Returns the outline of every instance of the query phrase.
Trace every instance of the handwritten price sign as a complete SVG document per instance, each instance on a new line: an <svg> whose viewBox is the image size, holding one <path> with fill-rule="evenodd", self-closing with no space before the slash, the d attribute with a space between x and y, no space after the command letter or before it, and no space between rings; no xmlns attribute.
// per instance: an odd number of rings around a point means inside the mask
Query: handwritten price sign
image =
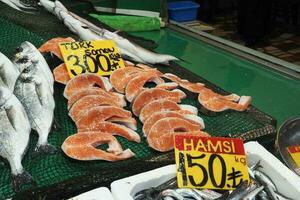
<svg viewBox="0 0 300 200"><path fill-rule="evenodd" d="M195 135L189 135L179 134L175 136L175 161L176 159L178 186L180 187L197 188L218 189L231 190L237 187L242 182L249 179L247 164L244 150L243 141L239 139L210 137L203 137Z"/></svg>
<svg viewBox="0 0 300 200"><path fill-rule="evenodd" d="M113 71L117 69L125 66L122 59L120 54L114 42L110 40L103 40L99 41L90 41L74 42L60 43L59 46L65 62L68 71L71 78L77 75L84 73L96 73L100 75L110 75Z"/></svg>

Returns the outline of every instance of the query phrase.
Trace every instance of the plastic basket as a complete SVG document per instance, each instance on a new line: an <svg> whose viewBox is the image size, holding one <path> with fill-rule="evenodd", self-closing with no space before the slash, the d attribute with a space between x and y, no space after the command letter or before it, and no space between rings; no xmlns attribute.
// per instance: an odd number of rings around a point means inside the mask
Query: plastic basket
<svg viewBox="0 0 300 200"><path fill-rule="evenodd" d="M172 2L168 3L169 18L172 20L180 22L188 21L192 21L196 19L198 11L198 9L200 6L200 5L192 1L180 1L176 2Z"/></svg>

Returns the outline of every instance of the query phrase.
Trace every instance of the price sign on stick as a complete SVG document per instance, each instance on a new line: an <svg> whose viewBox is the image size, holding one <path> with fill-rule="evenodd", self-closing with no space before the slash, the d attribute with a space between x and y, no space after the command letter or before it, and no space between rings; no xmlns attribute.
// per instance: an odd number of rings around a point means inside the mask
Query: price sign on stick
<svg viewBox="0 0 300 200"><path fill-rule="evenodd" d="M96 73L100 75L109 75L115 70L122 67L125 67L123 61L114 41L110 40L102 40L100 41L90 41L74 42L60 43L59 46L65 62L70 78L72 78L77 75L84 73Z"/></svg>
<svg viewBox="0 0 300 200"><path fill-rule="evenodd" d="M242 182L249 179L248 170L243 143L242 139L213 137L206 137L194 135L176 134L175 137L175 156L177 171L178 187L198 188L217 189L231 190L237 187Z"/></svg>

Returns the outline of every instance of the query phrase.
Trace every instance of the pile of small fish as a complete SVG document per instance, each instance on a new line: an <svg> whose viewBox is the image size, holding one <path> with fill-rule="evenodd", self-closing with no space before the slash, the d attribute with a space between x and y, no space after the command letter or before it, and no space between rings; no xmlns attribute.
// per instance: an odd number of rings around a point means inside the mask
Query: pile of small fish
<svg viewBox="0 0 300 200"><path fill-rule="evenodd" d="M123 95L112 91L112 86L107 78L94 74L82 74L73 78L67 82L64 92L64 96L68 99L68 103L69 115L75 123L78 129L77 133L70 136L66 139L62 145L62 150L71 158L79 160L99 160L114 161L123 160L134 156L134 153L129 149L123 151L122 146L113 135L122 136L130 141L139 142L141 141L139 134L134 131L137 130L137 122L132 116L131 112L122 108L127 105ZM101 144L108 144L108 148L105 151L98 148Z"/></svg>
<svg viewBox="0 0 300 200"><path fill-rule="evenodd" d="M39 137L35 150L36 153L44 152L45 153L54 153L56 148L48 143L47 139L51 129L54 116L54 110L55 104L53 96L53 87L54 79L47 63L38 50L30 42L23 42L18 49L13 63L5 56L0 53L0 59L1 63L0 68L0 118L1 122L0 135L0 156L8 160L11 167L11 171L13 176L13 186L16 191L19 190L19 185L25 182L32 182L32 178L23 168L21 162L28 146L30 130L33 129L38 133Z"/></svg>
<svg viewBox="0 0 300 200"><path fill-rule="evenodd" d="M259 163L249 167L249 173L251 178L251 182L244 181L239 184L235 190L221 193L211 190L205 189L201 189L177 188L177 182L175 177L158 186L143 190L136 193L133 200L291 200L278 192L276 186L269 177L260 170L262 168Z"/></svg>

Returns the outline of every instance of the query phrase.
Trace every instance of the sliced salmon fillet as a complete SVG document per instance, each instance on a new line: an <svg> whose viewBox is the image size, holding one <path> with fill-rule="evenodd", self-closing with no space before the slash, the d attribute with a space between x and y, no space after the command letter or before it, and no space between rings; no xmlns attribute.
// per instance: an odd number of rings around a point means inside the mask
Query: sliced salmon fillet
<svg viewBox="0 0 300 200"><path fill-rule="evenodd" d="M140 113L139 118L141 121L142 122L146 122L144 121L153 114L157 112L170 111L174 111L185 110L189 112L191 114L197 114L198 109L195 107L188 105L179 105L175 102L167 99L159 99L150 102L143 107Z"/></svg>
<svg viewBox="0 0 300 200"><path fill-rule="evenodd" d="M70 96L80 90L89 88L90 87L96 87L104 89L105 91L109 91L113 88L112 87L107 78L99 76L100 75L95 74L85 73L86 74L81 74L71 79L67 84L64 91L64 97L68 99Z"/></svg>
<svg viewBox="0 0 300 200"><path fill-rule="evenodd" d="M131 118L131 112L118 107L110 106L96 106L98 107L94 107L88 110L86 110L86 112L81 115L82 117L77 121L75 121L76 125L78 129L82 129L86 127L90 126L97 121L105 121L110 119L111 118L115 119L116 121L116 118Z"/></svg>
<svg viewBox="0 0 300 200"><path fill-rule="evenodd" d="M98 95L88 95L81 98L77 101L76 101L72 107L69 112L69 115L75 122L79 120L84 113L91 108L98 106L104 105L108 105L118 107L120 106L116 103L110 98L106 96Z"/></svg>
<svg viewBox="0 0 300 200"><path fill-rule="evenodd" d="M114 92L108 92L104 90L101 88L90 87L83 90L80 90L74 93L69 97L68 102L68 109L72 109L71 108L75 102L79 100L81 98L88 95L97 95L106 96L110 98L113 101L118 104L118 107L125 107L126 105L125 95Z"/></svg>
<svg viewBox="0 0 300 200"><path fill-rule="evenodd" d="M173 138L175 133L180 132L201 131L201 126L193 124L187 120L175 117L167 117L157 121L151 128L148 134L147 139L148 142L150 147L158 151L165 152L173 149L174 145Z"/></svg>
<svg viewBox="0 0 300 200"><path fill-rule="evenodd" d="M57 37L49 40L41 46L40 47L38 50L43 53L50 52L54 54L59 58L62 60L63 60L60 49L59 48L59 43L68 42L75 42L75 40L74 39L70 37L66 38Z"/></svg>
<svg viewBox="0 0 300 200"><path fill-rule="evenodd" d="M173 74L169 73L167 73L162 76L177 83L182 87L194 93L201 93L205 92L206 93L210 93L210 95L216 97L214 98L218 98L230 101L235 101L235 102L239 101L240 98L241 97L235 94L225 95L221 95L217 93L216 93L209 89L205 87L205 85L201 83L192 83L187 80L181 79L177 76Z"/></svg>
<svg viewBox="0 0 300 200"><path fill-rule="evenodd" d="M124 125L129 128L136 131L137 129L137 120L136 122L135 118L129 117L124 118L116 117L112 117L108 119L108 121Z"/></svg>
<svg viewBox="0 0 300 200"><path fill-rule="evenodd" d="M173 82L168 82L166 83L162 83L157 85L155 88L158 88L168 90L172 90L178 87L179 85L177 83Z"/></svg>
<svg viewBox="0 0 300 200"><path fill-rule="evenodd" d="M126 84L125 93L126 99L130 102L132 102L139 93L145 89L143 86L148 82L153 82L157 84L157 85L160 84L164 83L164 80L159 77L156 73L148 72L145 72L141 73L129 81L127 85Z"/></svg>
<svg viewBox="0 0 300 200"><path fill-rule="evenodd" d="M194 93L198 93L202 90L205 85L201 83L192 83L187 80L179 78L179 77L173 74L169 73L166 73L162 76L172 81L177 83L182 87L185 89Z"/></svg>
<svg viewBox="0 0 300 200"><path fill-rule="evenodd" d="M159 99L168 99L176 102L180 102L181 100L182 99L186 97L186 94L180 90L176 89L171 91L166 90L157 88L150 88L152 89L145 90L140 93L135 99L133 103L132 108L133 113L138 117L143 107L150 102Z"/></svg>
<svg viewBox="0 0 300 200"><path fill-rule="evenodd" d="M251 97L249 96L241 96L238 103L223 98L215 97L213 92L212 92L204 90L199 94L198 99L199 103L207 109L211 111L218 112L219 112L230 109L238 111L243 111L247 109L251 103Z"/></svg>
<svg viewBox="0 0 300 200"><path fill-rule="evenodd" d="M67 70L66 65L63 63L62 63L53 70L53 73L55 81L63 84L67 84L67 83L70 79L70 77Z"/></svg>
<svg viewBox="0 0 300 200"><path fill-rule="evenodd" d="M134 153L129 149L122 151L122 147L115 137L110 134L105 133L101 132L93 132L89 133L80 133L69 136L64 142L61 147L65 154L70 157L77 160L96 160L117 161L127 159L134 156ZM96 147L102 144L108 144L109 148L105 151L97 148Z"/></svg>
<svg viewBox="0 0 300 200"><path fill-rule="evenodd" d="M127 60L125 60L123 59L125 67L134 66L135 64Z"/></svg>
<svg viewBox="0 0 300 200"><path fill-rule="evenodd" d="M125 92L125 88L128 82L140 73L142 72L149 71L155 72L159 74L161 74L158 70L154 69L141 69L143 68L128 66L130 67L120 68L118 69L113 72L110 76L110 81L115 90L121 93L123 93Z"/></svg>
<svg viewBox="0 0 300 200"><path fill-rule="evenodd" d="M78 132L90 132L97 131L109 133L113 135L116 135L121 136L125 138L130 141L134 141L138 143L140 143L141 139L139 135L139 134L123 125L117 124L111 122L103 121L97 121L95 122L89 126L84 127L86 128L80 129L79 128Z"/></svg>
<svg viewBox="0 0 300 200"><path fill-rule="evenodd" d="M148 134L153 125L159 120L168 117L175 117L187 120L192 123L198 125L200 125L203 130L205 128L203 119L196 115L192 115L188 112L185 110L180 110L178 111L167 111L157 112L153 113L150 117L146 118L148 119L144 122L143 126L143 130L144 136L148 137L147 136Z"/></svg>

